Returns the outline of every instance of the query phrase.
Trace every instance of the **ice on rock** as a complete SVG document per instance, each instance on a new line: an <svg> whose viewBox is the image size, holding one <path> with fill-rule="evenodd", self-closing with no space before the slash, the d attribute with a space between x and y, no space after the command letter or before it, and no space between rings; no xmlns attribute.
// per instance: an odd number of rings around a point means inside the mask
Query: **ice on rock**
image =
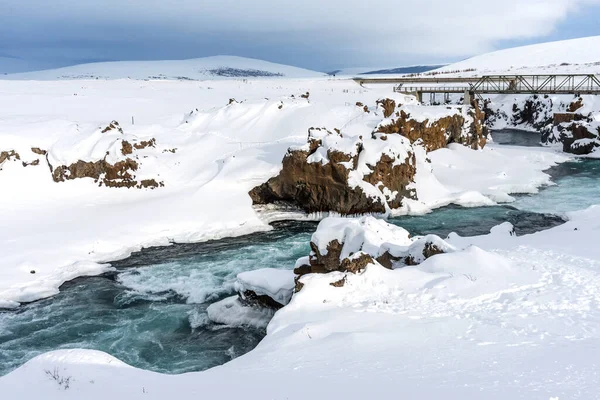
<svg viewBox="0 0 600 400"><path fill-rule="evenodd" d="M207 309L208 319L215 323L231 327L250 326L258 328L265 328L273 316L275 311L269 308L259 307L251 307L243 305L237 295L236 295L212 304Z"/></svg>

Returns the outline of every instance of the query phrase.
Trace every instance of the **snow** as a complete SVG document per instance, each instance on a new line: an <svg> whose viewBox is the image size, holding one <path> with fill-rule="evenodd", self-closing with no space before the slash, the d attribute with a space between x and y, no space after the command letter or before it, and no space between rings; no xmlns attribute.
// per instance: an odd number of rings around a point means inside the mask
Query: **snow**
<svg viewBox="0 0 600 400"><path fill-rule="evenodd" d="M0 218L3 222L0 242L0 307L11 307L55 294L62 283L81 275L99 274L109 270L108 262L125 257L143 247L201 241L271 229L268 223L281 218L308 218L297 213L254 210L247 192L280 172L282 159L288 148L305 145L309 127L340 128L350 143L363 134L366 138L383 118L375 104L378 99L394 95L385 88L364 89L352 81L320 79L220 80L207 82L114 80L0 81L0 103L3 109L0 124L0 151L13 149L21 155L21 161L5 161L0 167L0 187L11 196L0 196ZM534 192L536 187L550 182L543 170L568 158L547 149L520 149L488 147L481 152L452 146L448 149L426 155L422 150L417 156L419 167L415 187L420 201L407 201L400 213L419 214L454 202L464 205L487 205L510 200L510 192ZM52 180L45 157L32 153L32 146L47 150L50 163L70 163L78 159L92 161L106 157L111 162L126 158L120 152L123 139L135 143L156 139L156 146L136 151L131 155L140 165L135 179L154 178L165 186L154 190L100 187L88 178L57 183ZM380 152L403 152L405 139L396 136L365 153L361 166ZM114 120L118 121L124 133L100 131ZM355 105L359 100L374 110L368 114ZM395 95L398 102L410 104L414 97ZM21 163L40 159L40 165L23 167ZM353 144L340 144L346 151ZM309 91L309 100L299 96ZM228 104L231 97L239 101Z"/></svg>
<svg viewBox="0 0 600 400"><path fill-rule="evenodd" d="M492 229L489 235L410 238L405 230L367 216L357 219L325 218L313 238L321 250L332 238L345 241L344 255L357 250L420 253L427 240L446 246L447 254L436 255L415 266L389 270L372 263L362 274L314 274L301 277L304 287L267 325L267 335L255 350L224 365L204 372L172 376L135 369L104 353L88 350L62 350L41 355L0 379L1 399L160 399L173 396L260 399L346 398L497 399L596 399L600 380L597 366L600 332L600 249L596 243L600 226L600 205L568 214L567 224L518 238L508 222ZM279 172L283 156L289 147L305 145L309 127L341 128L348 138L370 133L382 116L367 115L355 104L358 100L376 111L375 100L388 96L388 88L363 89L350 81L330 80L291 71L286 79L215 80L210 82L170 81L159 76L191 75L193 61L91 65L9 78L44 80L65 77L63 81L0 80L0 151L15 149L24 161L41 160L40 166L23 167L20 161L5 161L0 167L0 255L0 307L9 307L55 294L62 283L78 276L103 273L111 268L107 263L146 246L198 241L270 229L267 223L287 214L256 212L246 192ZM477 151L456 145L427 154L417 150L416 201L407 201L399 213L423 213L450 203L471 206L513 201L512 193L536 193L540 186L552 184L544 169L570 159L551 148L523 148L491 145ZM31 152L31 146L47 149L49 161L67 163L75 160L122 159L119 150L123 139L135 142L156 138L156 147L135 152L141 165L139 175L162 179L166 187L153 190L99 188L91 179L53 183L45 159ZM499 68L526 71L595 71L597 37L495 53L456 64L447 69L478 68L477 74ZM273 311L244 307L235 295L209 306L210 320L229 326L265 326ZM240 275L240 282L272 294L290 286L291 273L269 271ZM125 133L98 134L112 119L119 121ZM73 80L80 75L92 75L114 80ZM215 76L194 72L193 79L211 79ZM161 79L148 81L119 78L145 79L155 74ZM346 277L342 288L329 285ZM251 63L231 64L253 69ZM310 100L298 97L309 90ZM579 65L549 66L565 62ZM305 256L296 265L307 264Z"/></svg>
<svg viewBox="0 0 600 400"><path fill-rule="evenodd" d="M207 309L208 319L215 323L224 325L226 327L242 327L247 326L265 329L275 312L274 310L267 308L245 306L240 301L238 296L236 295L211 304Z"/></svg>
<svg viewBox="0 0 600 400"><path fill-rule="evenodd" d="M271 298L282 305L286 305L290 300L292 296L295 284L294 279L295 276L292 270L285 270L269 268L264 268L256 270L244 272L237 275L237 280L235 284L235 289L240 293L250 290L260 296L265 295Z"/></svg>
<svg viewBox="0 0 600 400"><path fill-rule="evenodd" d="M295 67L255 59L232 56L215 56L186 60L142 61L120 61L83 64L55 69L23 73L8 74L4 79L32 80L44 80L71 79L75 80L88 79L127 79L150 80L194 80L242 78L272 78L276 77L297 78L313 78L326 75L325 74ZM5 72L14 72L19 69L13 68Z"/></svg>
<svg viewBox="0 0 600 400"><path fill-rule="evenodd" d="M255 350L222 366L204 372L170 376L131 368L103 353L85 350L72 350L53 352L38 357L0 379L0 391L6 398L87 399L126 398L130 399L161 398L174 395L195 397L214 393L225 398L263 399L268 386L270 398L343 398L386 397L468 399L595 398L600 380L597 370L598 340L600 335L599 250L594 244L600 222L599 207L570 214L568 224L521 238L510 234L511 227L507 224L494 228L492 234L473 238L448 238L464 250L435 256L416 266L390 270L373 263L361 274L348 274L343 288L329 285L339 279L341 273L307 275L302 278L304 288L293 297L289 305L277 312L267 328L268 334ZM69 377L69 389L58 383ZM236 384L223 387L234 376ZM55 380L46 371L59 377Z"/></svg>
<svg viewBox="0 0 600 400"><path fill-rule="evenodd" d="M600 54L597 49L600 45L600 35L582 38L543 43L506 49L483 54L440 68L434 71L446 74L457 70L461 76L481 76L482 74L511 73L517 74L542 73L558 74L563 73L600 73ZM472 69L476 71L467 71Z"/></svg>
<svg viewBox="0 0 600 400"><path fill-rule="evenodd" d="M409 233L405 229L389 224L382 220L368 216L355 219L339 218L332 217L328 218L321 221L316 232L312 235L311 242L315 244L321 255L326 255L328 252L327 248L331 241L337 241L343 245L340 256L340 260L351 257L351 255L362 251L362 252L376 256L380 255L380 248L391 240L396 244L410 244Z"/></svg>

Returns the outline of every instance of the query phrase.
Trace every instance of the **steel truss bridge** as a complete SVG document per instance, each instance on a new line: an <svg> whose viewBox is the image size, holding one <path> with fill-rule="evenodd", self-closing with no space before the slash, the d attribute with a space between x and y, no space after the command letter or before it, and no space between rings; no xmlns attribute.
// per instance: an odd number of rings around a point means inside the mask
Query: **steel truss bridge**
<svg viewBox="0 0 600 400"><path fill-rule="evenodd" d="M543 75L489 75L478 77L459 78L455 77L448 78L428 77L373 78L355 78L355 81L362 85L367 84L393 84L395 92L415 95L422 101L423 93L436 94L443 94L445 99L451 94L458 93L465 95L465 101L475 96L481 97L482 94L537 94L544 95L548 94L593 95L600 95L600 78L593 74L547 74Z"/></svg>

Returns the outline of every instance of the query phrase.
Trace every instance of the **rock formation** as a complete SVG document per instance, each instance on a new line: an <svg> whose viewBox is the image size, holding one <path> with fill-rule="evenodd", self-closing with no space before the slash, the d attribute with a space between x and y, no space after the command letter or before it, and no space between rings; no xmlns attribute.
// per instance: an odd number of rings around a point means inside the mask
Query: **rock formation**
<svg viewBox="0 0 600 400"><path fill-rule="evenodd" d="M439 254L454 251L454 248L436 235L428 235L424 237L411 238L408 232L401 227L395 226L370 216L352 219L331 217L323 220L310 241L311 254L298 260L294 272L297 276L296 281L296 291L302 287L299 277L312 273L328 273L332 272L359 273L372 264L378 264L389 269L417 265L429 258ZM332 282L332 286L343 286L343 280Z"/></svg>
<svg viewBox="0 0 600 400"><path fill-rule="evenodd" d="M307 145L290 148L282 161L283 167L279 175L251 190L249 194L254 204L291 203L310 213L333 211L346 215L373 213L387 213L402 206L404 198L416 199L416 192L412 187L417 169L416 154L423 149L430 151L444 147L450 143L460 143L476 149L484 146L487 138L487 131L483 124L484 113L478 108L454 107L397 106L393 99L378 100L378 109L384 117L372 132L357 136L348 135L337 129L309 128ZM410 115L434 112L437 118L417 119ZM364 114L368 118L374 118L368 114Z"/></svg>
<svg viewBox="0 0 600 400"><path fill-rule="evenodd" d="M409 113L402 109L396 112L394 118L389 122L380 124L376 131L388 134L399 134L408 138L413 143L420 139L428 152L446 147L449 143L458 143L475 149L479 149L484 147L486 143L488 134L487 129L484 125L485 112L481 111L476 102L472 107L467 110L467 117L461 113L455 113L450 115L444 116L432 121L428 119L421 120L413 119ZM386 114L387 116L389 105L385 104ZM465 121L468 117L471 121Z"/></svg>
<svg viewBox="0 0 600 400"><path fill-rule="evenodd" d="M116 188L148 188L152 189L165 186L163 182L159 182L155 178L139 179L135 175L141 165L134 153L139 150L157 146L154 138L149 140L137 142L134 139L133 144L126 140L119 137L123 135L123 130L117 121L113 121L104 128L100 128L100 135L116 135L117 144L120 142L120 149L117 154L113 154L112 158L122 158L112 162L106 161L110 154L110 149L102 159L93 161L79 160L69 164L53 165L54 161L48 157L48 162L52 175L53 180L57 183L75 179L90 178L101 186ZM38 148L31 148L35 154L46 154L46 151ZM126 156L123 160L122 156Z"/></svg>

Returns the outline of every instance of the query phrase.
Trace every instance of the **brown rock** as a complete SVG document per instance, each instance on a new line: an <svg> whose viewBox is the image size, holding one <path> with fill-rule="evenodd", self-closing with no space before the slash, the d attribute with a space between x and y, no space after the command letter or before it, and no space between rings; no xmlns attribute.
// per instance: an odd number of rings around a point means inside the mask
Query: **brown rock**
<svg viewBox="0 0 600 400"><path fill-rule="evenodd" d="M488 132L484 124L485 113L475 104L471 111L474 121L470 127L470 131L467 137L463 137L463 129L465 121L462 115L457 114L439 119L435 121L431 122L427 120L420 122L413 119L403 110L401 110L398 117L392 120L391 124L378 126L376 132L390 134L399 134L407 138L413 143L418 140L422 140L427 151L433 151L445 147L451 143L459 143L475 149L483 148L486 144Z"/></svg>
<svg viewBox="0 0 600 400"><path fill-rule="evenodd" d="M392 115L393 115L396 109L396 102L391 99L387 98L385 99L381 99L377 101L377 104L382 106L381 107L383 108L384 112L384 118L388 118Z"/></svg>
<svg viewBox="0 0 600 400"><path fill-rule="evenodd" d="M437 246L430 242L427 242L424 247L423 252L423 256L427 259L436 255L440 254L444 254L445 252Z"/></svg>
<svg viewBox="0 0 600 400"><path fill-rule="evenodd" d="M361 188L350 188L347 182L350 170L339 162L352 162L355 166L358 158L336 151L328 151L330 162L324 165L320 163L308 163L306 159L320 147L320 141L313 139L310 143L311 151L289 151L283 159L283 168L278 176L251 190L249 194L255 204L269 204L277 202L285 202L294 203L307 212L337 211L343 214L360 214L368 212L385 213L385 206L379 202L365 195Z"/></svg>
<svg viewBox="0 0 600 400"><path fill-rule="evenodd" d="M383 186L388 188L392 191L398 191L396 197L388 200L389 207L394 209L401 207L403 198L407 198L416 199L416 193L412 190L406 188L414 179L416 172L416 157L412 152L403 164L394 165L395 160L386 154L382 155L378 163L374 166L370 166L373 171L371 174L365 176L364 180L376 186L381 182Z"/></svg>
<svg viewBox="0 0 600 400"><path fill-rule="evenodd" d="M361 254L357 257L351 257L340 260L341 252L344 245L337 240L334 240L327 245L327 254L321 254L317 246L312 241L310 245L312 252L309 261L310 265L304 265L294 270L294 273L300 276L312 273L327 273L335 271L357 273L365 269L367 265L373 263L373 258L368 254Z"/></svg>
<svg viewBox="0 0 600 400"><path fill-rule="evenodd" d="M118 132L122 134L124 132L117 121L112 121L112 122L100 132L105 133L106 133L113 130L117 130Z"/></svg>
<svg viewBox="0 0 600 400"><path fill-rule="evenodd" d="M1 164L6 161L15 160L20 160L20 156L19 153L18 153L13 150L9 150L11 151L1 151L0 154L0 164Z"/></svg>
<svg viewBox="0 0 600 400"><path fill-rule="evenodd" d="M155 147L156 143L156 140L157 139L153 138L147 141L142 141L139 143L135 143L133 146L134 148L139 150L144 149L148 147Z"/></svg>
<svg viewBox="0 0 600 400"><path fill-rule="evenodd" d="M22 162L23 167L31 166L35 166L39 165L40 161L41 160L37 159L31 162Z"/></svg>
<svg viewBox="0 0 600 400"><path fill-rule="evenodd" d="M402 258L391 255L387 250L385 253L380 256L376 258L376 261L384 267L388 269L392 269L393 267L393 263L398 261Z"/></svg>
<svg viewBox="0 0 600 400"><path fill-rule="evenodd" d="M133 153L133 146L127 141L122 141L122 146L121 153L124 155L128 155Z"/></svg>
<svg viewBox="0 0 600 400"><path fill-rule="evenodd" d="M583 107L583 100L580 96L577 100L572 102L567 109L567 111L572 113L577 111L578 110L582 107Z"/></svg>
<svg viewBox="0 0 600 400"><path fill-rule="evenodd" d="M342 287L344 286L346 282L346 278L345 277L337 281L330 283L331 286L336 287Z"/></svg>
<svg viewBox="0 0 600 400"><path fill-rule="evenodd" d="M34 153L40 155L46 155L47 153L47 151L36 147L32 147L31 150Z"/></svg>

